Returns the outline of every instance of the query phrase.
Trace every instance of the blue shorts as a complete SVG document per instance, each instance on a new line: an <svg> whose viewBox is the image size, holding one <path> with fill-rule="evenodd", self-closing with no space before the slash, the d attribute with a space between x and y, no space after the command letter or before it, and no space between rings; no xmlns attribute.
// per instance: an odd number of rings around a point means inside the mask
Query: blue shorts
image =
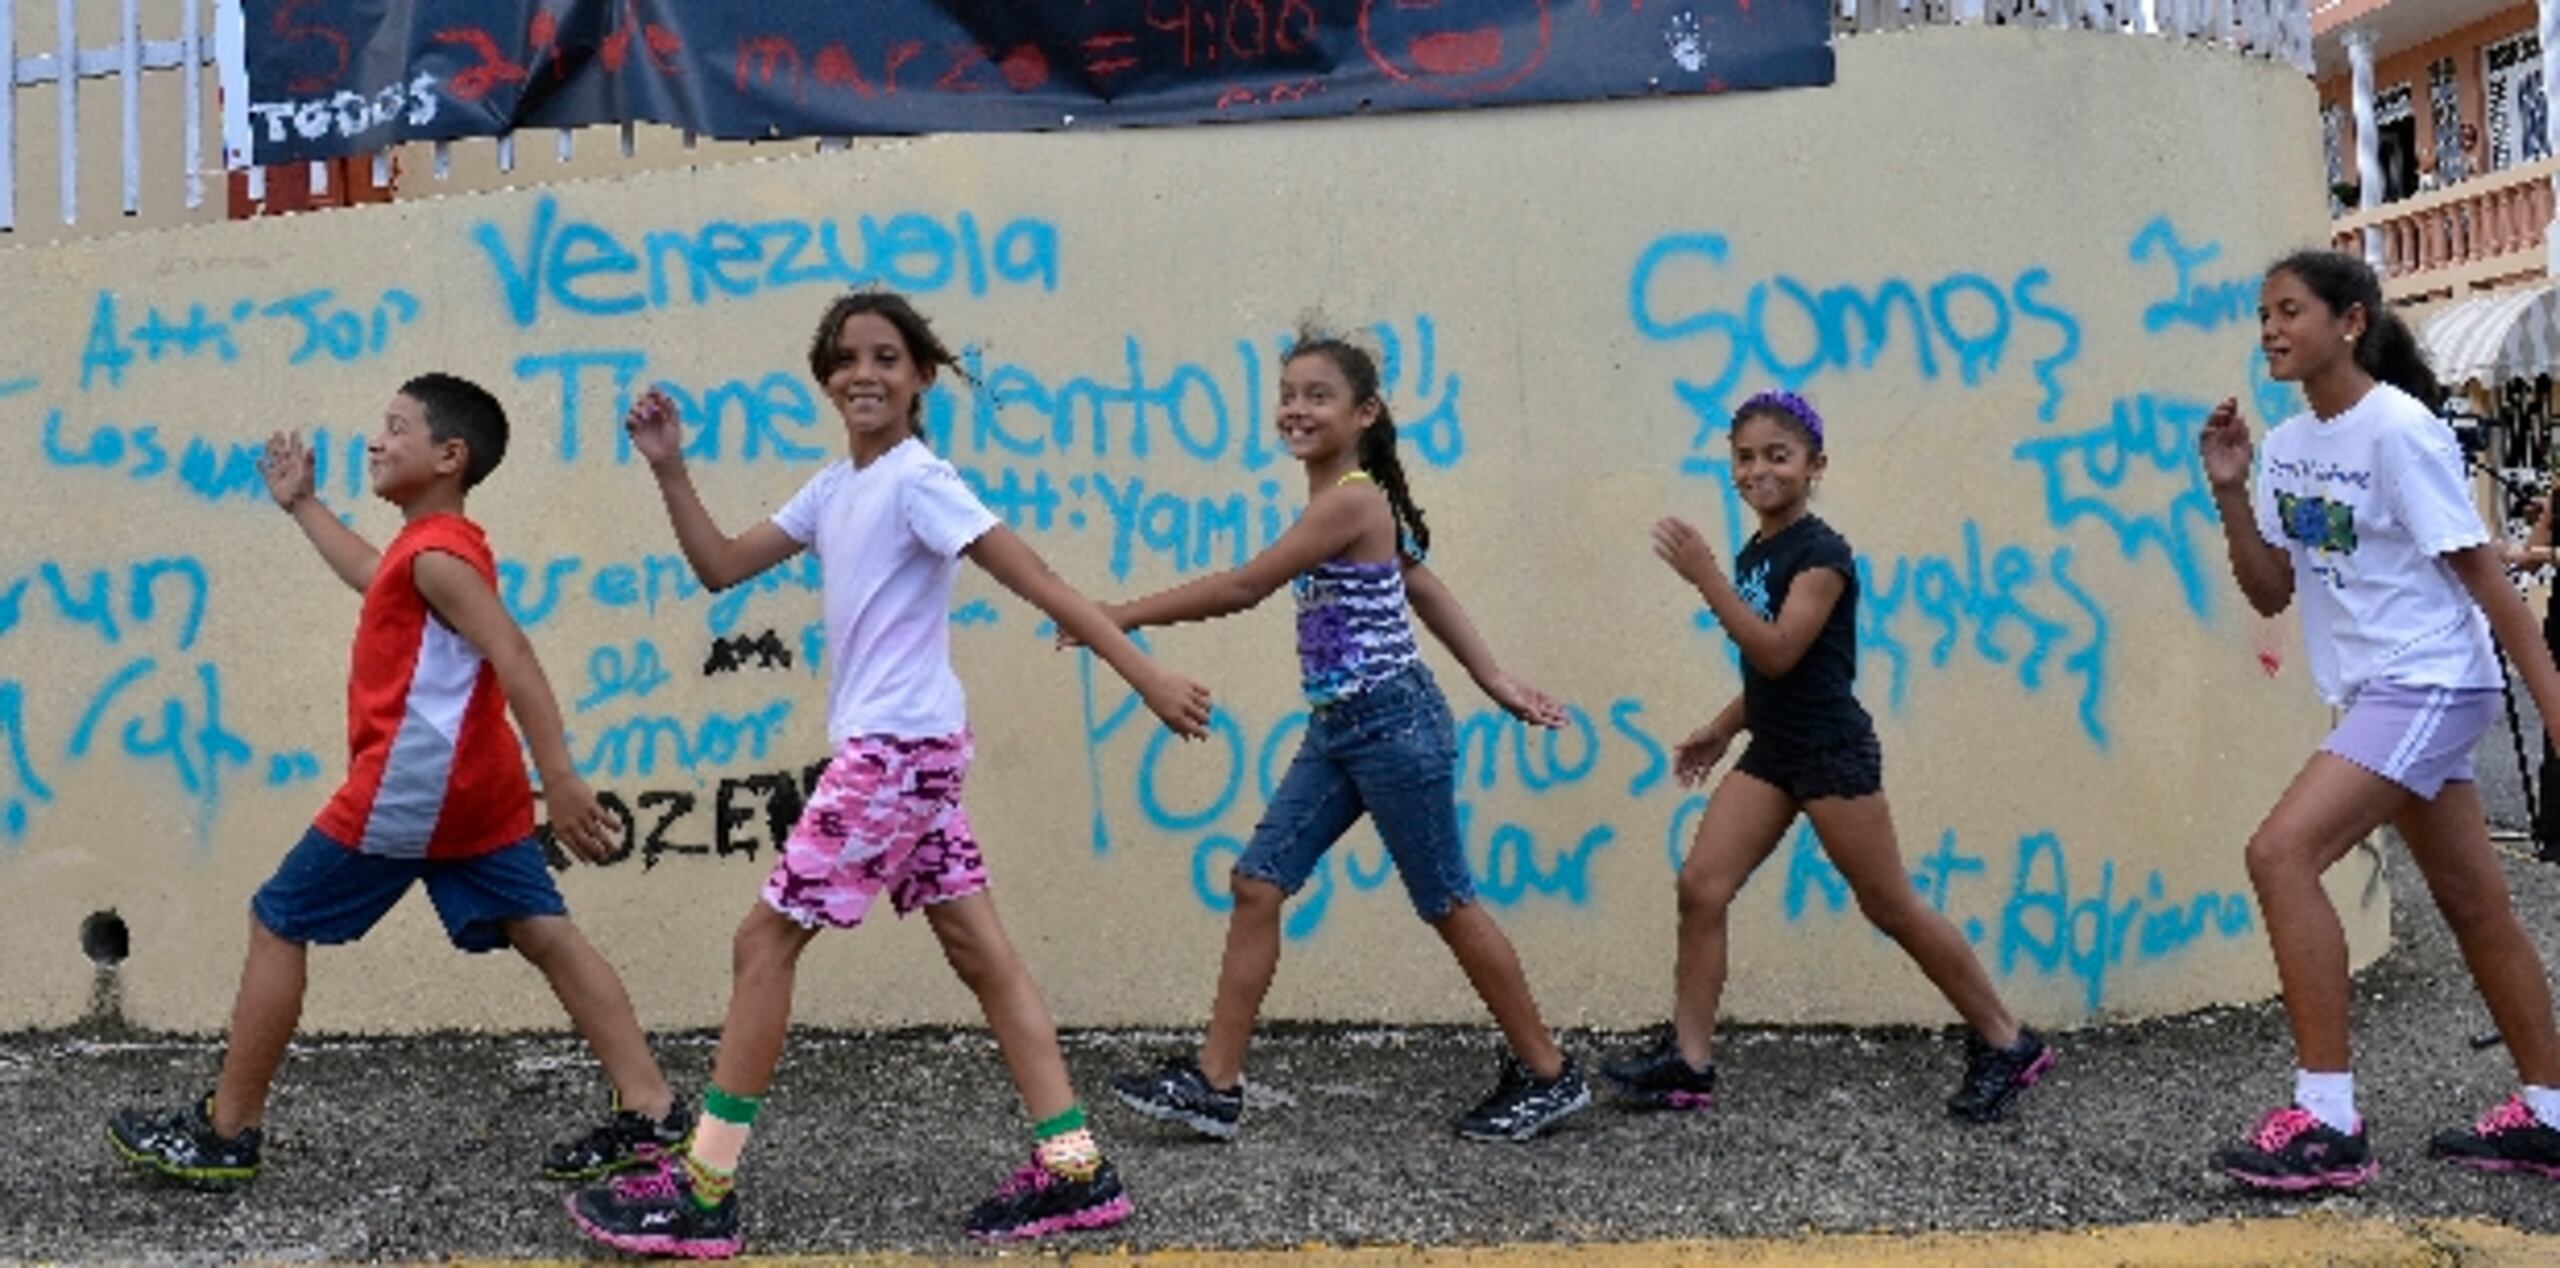
<svg viewBox="0 0 2560 1268"><path fill-rule="evenodd" d="M1365 812L1371 816L1419 917L1435 923L1476 898L1457 829L1455 798L1456 741L1451 712L1428 670L1417 665L1348 699L1313 711L1297 754L1281 780L1234 871L1236 875L1266 881L1293 895L1306 882L1329 849Z"/></svg>
<svg viewBox="0 0 2560 1268"><path fill-rule="evenodd" d="M435 860L367 855L342 845L315 829L308 831L252 900L252 913L266 929L289 942L334 945L360 940L417 882L423 881L452 945L467 952L487 952L509 946L503 923L538 916L564 916L568 912L538 844L530 838L489 853L465 859Z"/></svg>

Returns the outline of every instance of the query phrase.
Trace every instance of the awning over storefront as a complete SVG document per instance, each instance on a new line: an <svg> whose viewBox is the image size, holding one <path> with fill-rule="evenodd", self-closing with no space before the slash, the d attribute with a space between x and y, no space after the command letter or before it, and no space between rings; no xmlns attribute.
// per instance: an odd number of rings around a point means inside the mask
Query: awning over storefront
<svg viewBox="0 0 2560 1268"><path fill-rule="evenodd" d="M2545 374L2560 374L2560 288L2546 285L2496 294L2454 305L2430 316L2419 335L2429 363L2443 383L2456 388L2475 381L2488 386Z"/></svg>

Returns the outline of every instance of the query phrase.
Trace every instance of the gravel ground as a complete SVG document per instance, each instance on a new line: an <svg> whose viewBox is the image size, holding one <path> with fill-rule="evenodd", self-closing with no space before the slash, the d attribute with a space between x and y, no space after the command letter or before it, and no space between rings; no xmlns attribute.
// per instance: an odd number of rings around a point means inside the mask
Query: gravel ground
<svg viewBox="0 0 2560 1268"><path fill-rule="evenodd" d="M1631 1115L1604 1104L1528 1147L1473 1145L1453 1137L1448 1122L1490 1086L1497 1047L1491 1030L1274 1027L1256 1044L1256 1099L1238 1143L1206 1143L1102 1105L1099 1126L1141 1208L1137 1219L1084 1245L1259 1247L1382 1242L1448 1244L2062 1227L2239 1216L2301 1209L2236 1192L2204 1164L2211 1151L2289 1091L2282 1014L2264 1004L2063 1035L2059 1069L2004 1125L1960 1129L1938 1111L1961 1062L1950 1032L1737 1029L1721 1047L1723 1107L1708 1115ZM598 1073L580 1045L565 1036L452 1034L297 1045L271 1105L267 1175L246 1191L200 1194L128 1174L101 1138L111 1108L189 1096L208 1084L219 1055L210 1042L92 1027L0 1035L0 1121L12 1164L0 1169L0 1258L89 1261L584 1255L551 1187L529 1177L548 1138L575 1133L594 1112ZM743 1178L752 1248L765 1253L970 1252L957 1218L1019 1160L1025 1136L992 1044L977 1032L800 1033L794 1036ZM2560 1232L2560 1203L2544 1181L2475 1175L2427 1162L2424 1139L2503 1097L2514 1081L2503 1050L2473 1046L2488 1024L2449 939L2395 846L2397 948L2356 982L2359 1070L2384 1174L2365 1194L2322 1204L2358 1216L2480 1216L2535 1232ZM1076 1032L1067 1053L1081 1089L1185 1050L1187 1035ZM2547 958L2560 950L2560 872L2510 847L2509 876ZM2479 771L2493 822L2519 828L2526 819L2511 743L2502 726L2483 743ZM698 1088L709 1070L712 1035L665 1036L661 1053L679 1087ZM1630 1038L1577 1032L1566 1042L1587 1061Z"/></svg>
<svg viewBox="0 0 2560 1268"><path fill-rule="evenodd" d="M2236 1193L2204 1166L2208 1153L2288 1090L2281 1014L2259 1005L2068 1034L2058 1072L2005 1125L1963 1130L1938 1112L1961 1059L1950 1034L1913 1031L1737 1031L1722 1050L1725 1105L1707 1116L1634 1116L1603 1105L1529 1147L1468 1145L1447 1124L1490 1084L1495 1048L1490 1031L1275 1027L1255 1050L1262 1098L1238 1144L1196 1142L1106 1105L1100 1126L1141 1206L1138 1218L1094 1245L1255 1247L1374 1242L1462 1243L2073 1226L2222 1217L2301 1209ZM209 1043L91 1029L0 1036L0 1116L11 1145L0 1257L75 1260L582 1255L552 1187L528 1178L547 1138L575 1130L594 1109L595 1070L576 1043L557 1036L453 1035L317 1042L296 1049L274 1100L267 1175L245 1192L197 1194L127 1174L100 1137L113 1105L181 1097L207 1084L217 1057ZM957 1217L1019 1158L1024 1136L992 1045L976 1033L796 1034L744 1176L753 1248L775 1254L892 1250L965 1254ZM2463 1173L2423 1159L2424 1138L2502 1098L2513 1080L2503 1051L2469 1043L2487 1025L2448 938L2401 865L2400 947L2357 982L2359 1061L2384 1176L2362 1196L2325 1203L2355 1216L2477 1215L2536 1232L2560 1231L2560 1203L2544 1181ZM1069 1058L1082 1088L1182 1049L1181 1035L1072 1034ZM2521 907L2547 950L2560 949L2560 870L2520 860L2509 865ZM664 1041L671 1076L694 1088L708 1071L710 1037L684 1034ZM1574 1033L1568 1045L1588 1058L1626 1037Z"/></svg>

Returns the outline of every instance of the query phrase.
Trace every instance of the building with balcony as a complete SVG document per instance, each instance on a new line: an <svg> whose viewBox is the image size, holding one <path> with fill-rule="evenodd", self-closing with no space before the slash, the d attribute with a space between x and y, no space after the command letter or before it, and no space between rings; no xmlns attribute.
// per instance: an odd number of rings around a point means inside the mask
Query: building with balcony
<svg viewBox="0 0 2560 1268"><path fill-rule="evenodd" d="M2328 0L2312 10L2313 55L2334 221L2334 246L2370 259L2384 275L2387 296L2416 324L2439 375L2466 391L2495 463L2522 481L2553 469L2553 373L2560 368L2560 289L2555 289L2554 180L2560 176L2547 83L2560 63L2543 39L2560 28L2560 0Z"/></svg>

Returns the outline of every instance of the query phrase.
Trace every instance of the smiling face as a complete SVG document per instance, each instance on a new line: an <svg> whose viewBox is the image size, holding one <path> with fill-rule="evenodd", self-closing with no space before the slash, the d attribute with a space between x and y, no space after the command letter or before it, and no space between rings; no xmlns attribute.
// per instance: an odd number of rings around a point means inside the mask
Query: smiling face
<svg viewBox="0 0 2560 1268"><path fill-rule="evenodd" d="M2345 313L2337 312L2297 274L2285 268L2269 273L2262 286L2259 314L2261 339L2270 377L2279 382L2300 382L2317 378L2344 359L2352 363L2355 342L2363 334L2368 317L2361 305L2351 305Z"/></svg>
<svg viewBox="0 0 2560 1268"><path fill-rule="evenodd" d="M1785 522L1801 512L1811 493L1814 482L1827 464L1826 456L1814 450L1804 429L1767 412L1755 412L1738 421L1731 434L1733 482L1742 499L1766 522Z"/></svg>
<svg viewBox="0 0 2560 1268"><path fill-rule="evenodd" d="M468 445L457 437L439 441L433 436L424 404L405 394L396 394L387 406L381 429L368 443L368 472L374 493L395 505L408 505L441 480L459 475L468 464Z"/></svg>
<svg viewBox="0 0 2560 1268"><path fill-rule="evenodd" d="M843 319L833 340L834 364L823 380L827 395L847 427L849 442L858 453L882 453L914 432L918 400L934 379L935 367L916 358L896 324L877 312L857 312Z"/></svg>
<svg viewBox="0 0 2560 1268"><path fill-rule="evenodd" d="M1288 452L1303 463L1317 463L1356 448L1361 433L1378 419L1380 405L1374 396L1356 402L1350 381L1330 356L1311 353L1293 358L1284 365L1280 381L1280 398L1276 421L1279 438Z"/></svg>

